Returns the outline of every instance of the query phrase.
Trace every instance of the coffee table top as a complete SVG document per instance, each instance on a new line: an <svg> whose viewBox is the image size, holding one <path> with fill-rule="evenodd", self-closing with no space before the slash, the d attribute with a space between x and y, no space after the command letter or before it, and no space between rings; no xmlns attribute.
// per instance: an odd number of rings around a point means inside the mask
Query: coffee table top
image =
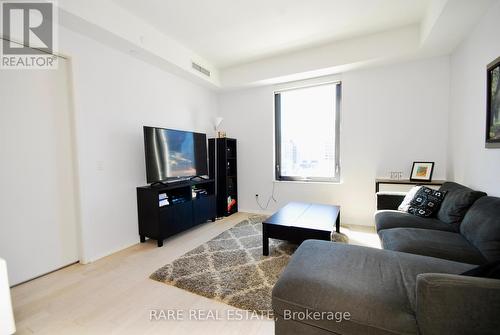
<svg viewBox="0 0 500 335"><path fill-rule="evenodd" d="M340 206L295 202L289 203L267 219L263 221L263 224L268 224L284 226L297 227L311 229L329 231L331 232L340 213Z"/></svg>

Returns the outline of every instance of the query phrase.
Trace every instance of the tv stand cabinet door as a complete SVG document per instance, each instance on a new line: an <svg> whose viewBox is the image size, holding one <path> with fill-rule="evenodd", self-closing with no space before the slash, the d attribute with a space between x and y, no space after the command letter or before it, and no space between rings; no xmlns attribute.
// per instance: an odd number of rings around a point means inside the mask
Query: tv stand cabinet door
<svg viewBox="0 0 500 335"><path fill-rule="evenodd" d="M162 238L166 238L183 231L188 229L192 226L193 218L192 201L188 201L181 204L171 205L167 207L161 209L160 214L159 220L161 236Z"/></svg>
<svg viewBox="0 0 500 335"><path fill-rule="evenodd" d="M212 195L193 200L193 204L194 222L195 225L204 223L216 217L215 198L216 196Z"/></svg>

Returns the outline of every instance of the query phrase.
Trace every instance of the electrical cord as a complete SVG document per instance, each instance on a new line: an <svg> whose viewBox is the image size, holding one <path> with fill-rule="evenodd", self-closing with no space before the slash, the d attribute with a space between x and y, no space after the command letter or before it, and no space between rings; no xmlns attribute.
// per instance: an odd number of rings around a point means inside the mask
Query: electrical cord
<svg viewBox="0 0 500 335"><path fill-rule="evenodd" d="M277 200L275 197L275 187L276 183L274 182L273 182L272 190L271 194L268 199L265 206L262 206L259 200L257 193L255 197L256 202L262 211L263 210L267 210L272 199L276 204Z"/></svg>

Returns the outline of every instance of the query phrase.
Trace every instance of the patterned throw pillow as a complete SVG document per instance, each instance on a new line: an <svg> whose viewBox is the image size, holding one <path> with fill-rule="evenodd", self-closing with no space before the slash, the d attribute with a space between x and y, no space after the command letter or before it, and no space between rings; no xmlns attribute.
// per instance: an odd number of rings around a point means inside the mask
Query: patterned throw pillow
<svg viewBox="0 0 500 335"><path fill-rule="evenodd" d="M399 211L408 212L408 211L410 204L410 203L413 199L422 186L413 186L408 192L401 203L398 208Z"/></svg>
<svg viewBox="0 0 500 335"><path fill-rule="evenodd" d="M436 190L423 186L418 190L418 191L413 199L410 203L410 205L408 209L408 213L418 216L423 217L430 217L437 213L442 202L446 194L445 191Z"/></svg>

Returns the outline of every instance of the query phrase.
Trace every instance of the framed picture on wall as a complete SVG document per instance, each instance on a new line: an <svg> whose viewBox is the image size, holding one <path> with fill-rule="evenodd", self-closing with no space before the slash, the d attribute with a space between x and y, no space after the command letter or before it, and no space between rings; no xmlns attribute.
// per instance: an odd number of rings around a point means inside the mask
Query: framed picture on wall
<svg viewBox="0 0 500 335"><path fill-rule="evenodd" d="M500 56L487 66L487 87L486 130L486 148L500 148Z"/></svg>
<svg viewBox="0 0 500 335"><path fill-rule="evenodd" d="M410 180L415 181L425 181L430 182L432 179L432 175L434 166L434 162L413 162L412 170L410 176Z"/></svg>

